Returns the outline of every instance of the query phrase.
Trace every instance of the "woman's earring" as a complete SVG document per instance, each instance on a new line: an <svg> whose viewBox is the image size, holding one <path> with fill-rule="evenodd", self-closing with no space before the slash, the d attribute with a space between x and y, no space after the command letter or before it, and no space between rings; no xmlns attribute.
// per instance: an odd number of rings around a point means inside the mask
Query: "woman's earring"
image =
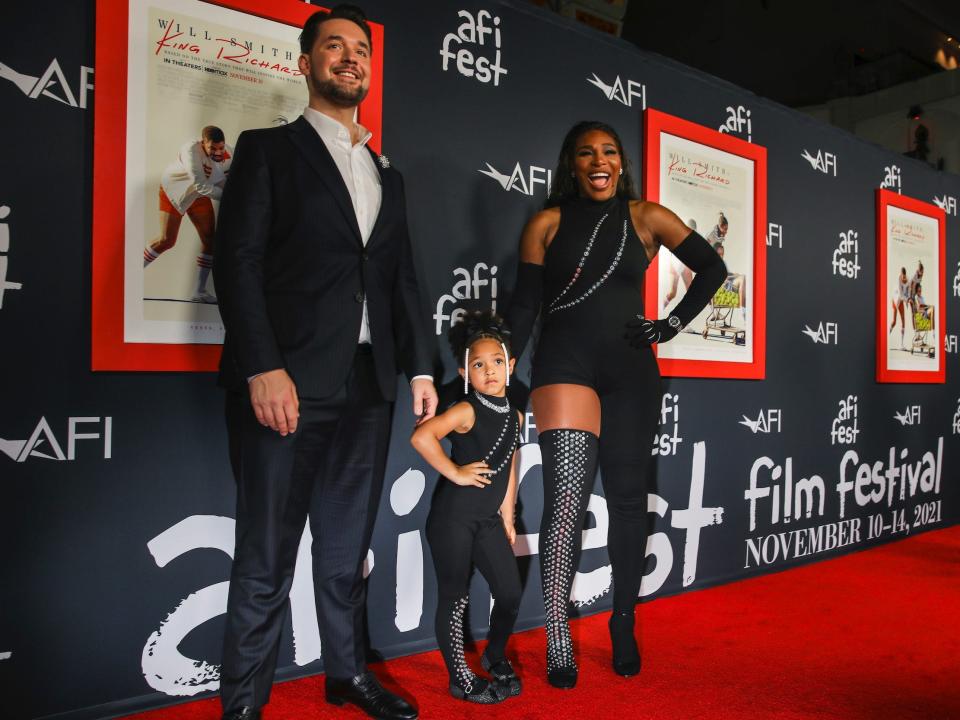
<svg viewBox="0 0 960 720"><path fill-rule="evenodd" d="M465 349L464 362L464 392L465 396L468 392L469 378L469 348Z"/></svg>
<svg viewBox="0 0 960 720"><path fill-rule="evenodd" d="M623 168L620 168L619 173L620 176L624 175L623 174Z"/></svg>

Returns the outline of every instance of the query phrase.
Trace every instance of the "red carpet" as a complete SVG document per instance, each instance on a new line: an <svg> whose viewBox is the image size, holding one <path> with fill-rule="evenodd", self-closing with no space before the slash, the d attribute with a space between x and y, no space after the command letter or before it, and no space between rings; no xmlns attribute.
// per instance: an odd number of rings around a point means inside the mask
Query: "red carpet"
<svg viewBox="0 0 960 720"><path fill-rule="evenodd" d="M510 653L524 682L523 694L494 707L470 706L446 695L446 675L438 652L397 659L373 668L389 687L415 691L421 718L511 718L557 720L568 718L731 719L791 720L801 718L913 719L928 720L960 717L960 525L862 552L785 572L646 603L641 608L644 667L640 676L622 680L610 671L606 612L572 624L579 649L580 681L573 691L553 690L545 681L543 630L524 632L511 638ZM355 709L338 710L323 702L321 676L276 685L263 720L295 720L367 717ZM134 716L141 720L220 720L219 702L213 698ZM471 665L479 669L476 655L471 656Z"/></svg>

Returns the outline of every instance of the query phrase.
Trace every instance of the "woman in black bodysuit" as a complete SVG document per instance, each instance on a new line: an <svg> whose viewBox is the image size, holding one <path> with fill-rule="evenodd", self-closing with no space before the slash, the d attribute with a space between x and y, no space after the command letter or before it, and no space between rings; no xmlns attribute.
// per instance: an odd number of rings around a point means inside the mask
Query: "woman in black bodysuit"
<svg viewBox="0 0 960 720"><path fill-rule="evenodd" d="M506 657L505 648L519 609L521 586L518 568L511 546L515 540L514 515L517 487L515 456L519 443L521 414L509 404L505 390L515 362L509 353L509 335L500 318L489 311L474 311L451 328L450 340L465 383L465 397L445 412L421 424L410 439L414 447L442 475L428 517L426 529L438 581L438 602L435 623L436 638L449 673L449 690L455 698L488 705L521 693L521 683ZM490 617L489 640L480 662L491 675L493 683L477 676L466 664L463 646L463 629L471 572L475 564L487 581L495 601ZM447 459L439 442L444 437L451 439L452 455Z"/></svg>
<svg viewBox="0 0 960 720"><path fill-rule="evenodd" d="M544 508L539 537L541 580L544 594L548 681L556 687L573 688L578 675L568 625L568 606L573 576L578 566L583 521L598 459L609 512L608 551L612 567L613 607L610 623L614 671L625 677L639 673L641 662L634 635L634 610L642 580L647 532L647 474L661 401L660 375L650 344L669 341L703 309L727 275L724 264L710 245L672 212L655 203L637 200L618 135L611 127L599 122L582 122L572 128L564 140L546 208L528 221L521 240L517 286L507 318L513 328L514 354L520 356L538 314L544 319L533 359L531 398L541 447L544 484ZM655 321L643 318L643 273L662 244L697 274L670 317Z"/></svg>

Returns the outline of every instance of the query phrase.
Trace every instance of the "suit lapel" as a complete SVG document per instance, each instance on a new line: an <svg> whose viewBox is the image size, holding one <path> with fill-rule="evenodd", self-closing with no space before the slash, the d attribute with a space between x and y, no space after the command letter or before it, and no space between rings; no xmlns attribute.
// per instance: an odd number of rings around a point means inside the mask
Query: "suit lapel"
<svg viewBox="0 0 960 720"><path fill-rule="evenodd" d="M383 219L390 210L390 205L392 202L394 194L392 184L389 177L380 161L380 157L368 146L366 146L373 158L374 164L380 176L381 192L381 202L379 211L374 226L368 239L368 245L377 239L380 230L383 224Z"/></svg>
<svg viewBox="0 0 960 720"><path fill-rule="evenodd" d="M362 244L361 236L354 208L340 171L322 140L308 121L302 117L287 126L292 142L299 148L304 159L316 172L327 187L340 209L353 233L356 242Z"/></svg>

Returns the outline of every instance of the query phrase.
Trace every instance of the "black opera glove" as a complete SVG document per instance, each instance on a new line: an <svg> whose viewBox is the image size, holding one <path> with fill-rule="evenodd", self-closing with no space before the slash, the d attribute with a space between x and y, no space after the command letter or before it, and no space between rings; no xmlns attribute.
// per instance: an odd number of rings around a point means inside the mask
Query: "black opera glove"
<svg viewBox="0 0 960 720"><path fill-rule="evenodd" d="M683 326L680 320L675 315L671 315L667 318L658 320L651 320L637 314L636 319L629 320L626 324L627 331L624 336L635 350L655 344L666 342L672 339L679 333Z"/></svg>

